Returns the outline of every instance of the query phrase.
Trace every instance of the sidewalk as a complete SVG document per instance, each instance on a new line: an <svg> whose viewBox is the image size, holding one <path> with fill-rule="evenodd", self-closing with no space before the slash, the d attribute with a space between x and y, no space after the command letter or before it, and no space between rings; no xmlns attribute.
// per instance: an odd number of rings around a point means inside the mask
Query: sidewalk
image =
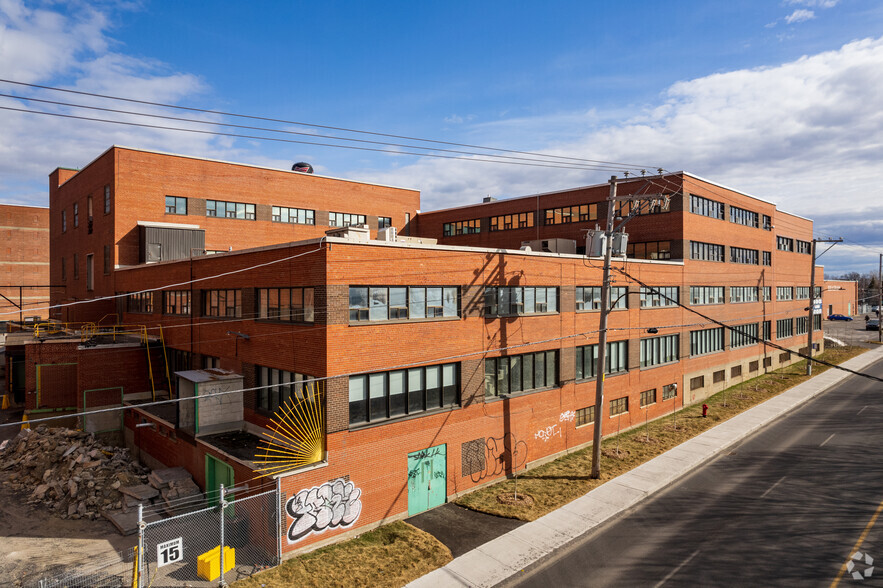
<svg viewBox="0 0 883 588"><path fill-rule="evenodd" d="M416 580L408 585L413 588L457 587L490 587L498 584L571 542L622 515L645 499L668 487L721 452L850 376L847 372L831 369L736 416L593 490L568 504L534 521L525 524L456 558L447 565ZM879 347L845 362L842 366L859 372L883 357L883 347Z"/></svg>

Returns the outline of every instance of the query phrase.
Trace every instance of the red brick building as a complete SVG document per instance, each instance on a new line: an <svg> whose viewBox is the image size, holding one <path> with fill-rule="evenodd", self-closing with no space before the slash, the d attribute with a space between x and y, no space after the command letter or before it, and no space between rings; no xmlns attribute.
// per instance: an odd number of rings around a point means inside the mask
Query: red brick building
<svg viewBox="0 0 883 588"><path fill-rule="evenodd" d="M0 321L21 320L27 317L39 316L45 318L48 314L45 309L48 305L50 296L49 267L49 210L42 207L11 205L0 205L0 296Z"/></svg>
<svg viewBox="0 0 883 588"><path fill-rule="evenodd" d="M118 297L101 305L101 313L117 313L120 323L140 326L165 348L170 382L154 376L156 395L195 399L147 409L137 406L149 384L126 384L124 434L147 464L184 465L204 487L264 483L257 446L287 401L308 412L307 436L293 443L292 467L275 476L288 499L285 552L336 540L344 534L430 508L452 497L589 443L597 422L606 434L632 427L797 358L792 352L806 349L812 221L776 210L775 205L683 172L618 184L618 195L659 194L657 201L618 210L629 236L628 256L615 259L603 412L594 416L602 259L584 256L585 230L606 224L609 184L420 214L417 192L113 147L77 175L54 171L60 186L52 189L53 273L63 258L84 258L112 239L113 269L89 290L68 275L66 301L100 294ZM143 263L150 252L145 231L179 219L158 206L168 197L186 197L187 223L205 231L205 249L221 253ZM100 229L93 211L93 233L72 225L73 204L105 192L111 191L109 228ZM338 495L347 510L341 521L320 527L310 521L309 490ZM325 237L324 214L340 210L366 215L369 227ZM208 195L220 201L255 204L255 219L206 217ZM274 222L272 206L314 210L315 226L289 226ZM414 237L371 239L380 217ZM85 343L123 358L145 351L103 347L86 333ZM115 377L93 375L82 389L113 388ZM89 305L62 306L61 316L95 316ZM288 186L316 188L280 202ZM142 366L130 372L156 373Z"/></svg>

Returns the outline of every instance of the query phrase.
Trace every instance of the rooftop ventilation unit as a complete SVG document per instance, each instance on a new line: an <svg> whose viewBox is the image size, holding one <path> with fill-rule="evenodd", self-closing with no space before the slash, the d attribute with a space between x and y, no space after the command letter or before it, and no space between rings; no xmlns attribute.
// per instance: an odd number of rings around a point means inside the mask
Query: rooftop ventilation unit
<svg viewBox="0 0 883 588"><path fill-rule="evenodd" d="M554 238L541 240L525 241L521 242L521 249L528 251L538 251L554 253L572 254L576 254L576 241L567 239Z"/></svg>

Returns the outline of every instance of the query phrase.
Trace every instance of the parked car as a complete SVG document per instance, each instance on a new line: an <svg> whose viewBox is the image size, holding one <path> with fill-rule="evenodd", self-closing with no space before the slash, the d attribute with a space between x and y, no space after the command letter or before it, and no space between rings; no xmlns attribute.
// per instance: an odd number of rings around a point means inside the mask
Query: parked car
<svg viewBox="0 0 883 588"><path fill-rule="evenodd" d="M879 330L879 319L871 319L866 322L866 330L871 331L875 331Z"/></svg>
<svg viewBox="0 0 883 588"><path fill-rule="evenodd" d="M832 314L827 317L827 320L832 321L851 321L854 319L853 318L845 315L839 314Z"/></svg>

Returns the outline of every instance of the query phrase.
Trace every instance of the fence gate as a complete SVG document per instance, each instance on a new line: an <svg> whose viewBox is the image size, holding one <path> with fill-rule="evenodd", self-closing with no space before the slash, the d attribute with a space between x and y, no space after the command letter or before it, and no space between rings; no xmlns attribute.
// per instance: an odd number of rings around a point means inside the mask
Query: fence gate
<svg viewBox="0 0 883 588"><path fill-rule="evenodd" d="M175 586L218 586L220 568L219 561L213 565L207 564L213 549L216 555L224 548L225 566L224 580L229 583L248 577L264 569L278 565L279 557L280 502L276 489L227 502L222 512L220 504L162 520L143 524L141 543L143 547L140 586L144 587Z"/></svg>

